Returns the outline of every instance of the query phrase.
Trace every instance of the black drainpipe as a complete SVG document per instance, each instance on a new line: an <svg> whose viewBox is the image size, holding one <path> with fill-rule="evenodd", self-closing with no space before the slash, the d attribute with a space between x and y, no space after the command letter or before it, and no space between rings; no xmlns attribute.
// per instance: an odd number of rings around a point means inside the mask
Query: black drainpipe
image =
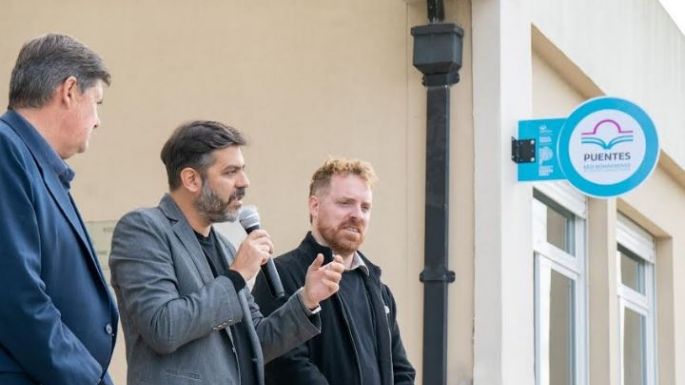
<svg viewBox="0 0 685 385"><path fill-rule="evenodd" d="M423 73L423 84L427 89L426 179L425 202L425 266L419 277L424 286L423 365L423 385L447 385L447 348L448 284L455 281L455 272L448 270L448 252L449 154L450 86L460 81L458 72L461 67L463 30L454 23L443 23L444 15L444 8L442 0L427 0L429 24L413 27L410 32L414 38L413 65Z"/></svg>

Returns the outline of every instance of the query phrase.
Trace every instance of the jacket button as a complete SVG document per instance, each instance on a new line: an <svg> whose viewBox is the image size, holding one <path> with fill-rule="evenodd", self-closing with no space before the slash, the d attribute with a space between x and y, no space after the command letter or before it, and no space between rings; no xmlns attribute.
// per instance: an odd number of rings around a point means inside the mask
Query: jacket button
<svg viewBox="0 0 685 385"><path fill-rule="evenodd" d="M107 325L106 323L105 329L106 333L110 335L113 335L113 330L112 325L108 323Z"/></svg>

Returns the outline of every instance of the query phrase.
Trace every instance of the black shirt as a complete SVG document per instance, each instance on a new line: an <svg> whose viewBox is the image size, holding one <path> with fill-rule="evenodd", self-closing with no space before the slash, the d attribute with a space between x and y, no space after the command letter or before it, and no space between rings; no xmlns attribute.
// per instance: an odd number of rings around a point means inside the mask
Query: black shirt
<svg viewBox="0 0 685 385"><path fill-rule="evenodd" d="M367 385L376 385L381 384L380 371L378 362L377 343L375 324L368 294L364 280L366 274L362 268L358 268L350 271L345 271L340 282L340 295L350 326L355 350L358 355L362 378L362 384Z"/></svg>
<svg viewBox="0 0 685 385"><path fill-rule="evenodd" d="M232 335L237 356L241 380L241 385L258 385L257 381L254 354L249 337L249 333L245 322L251 322L250 317L230 326L230 331ZM246 285L245 281L240 274L235 271L230 270L226 260L221 257L222 253L219 250L220 244L212 228L208 237L205 237L201 234L195 232L197 238L212 270L214 277L222 275L227 276L234 284L236 291L240 290ZM226 338L230 344L230 340L226 334Z"/></svg>

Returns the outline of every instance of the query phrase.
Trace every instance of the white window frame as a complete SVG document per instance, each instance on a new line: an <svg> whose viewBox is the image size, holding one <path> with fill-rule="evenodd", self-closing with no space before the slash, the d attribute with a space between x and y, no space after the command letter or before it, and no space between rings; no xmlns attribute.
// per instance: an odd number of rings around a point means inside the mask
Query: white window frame
<svg viewBox="0 0 685 385"><path fill-rule="evenodd" d="M587 359L588 355L588 336L586 272L586 226L587 204L586 197L575 190L566 182L548 182L535 186L536 194L540 193L544 196L542 201L537 198L533 198L533 243L535 267L535 359L536 385L550 385L549 370L549 335L550 329L549 316L550 308L551 274L552 270L574 281L574 341L575 385L588 385ZM574 216L573 225L573 256L547 242L547 205L544 200L551 201Z"/></svg>
<svg viewBox="0 0 685 385"><path fill-rule="evenodd" d="M626 217L619 213L617 217L617 227L616 232L617 244L630 251L632 256L640 258L645 262L644 266L645 294L638 292L623 284L621 273L621 251L617 249L616 255L617 271L618 298L620 319L620 337L619 341L620 363L620 384L624 385L624 356L623 352L625 309L627 308L645 317L645 351L646 385L658 385L656 366L656 328L655 273L656 249L654 237Z"/></svg>

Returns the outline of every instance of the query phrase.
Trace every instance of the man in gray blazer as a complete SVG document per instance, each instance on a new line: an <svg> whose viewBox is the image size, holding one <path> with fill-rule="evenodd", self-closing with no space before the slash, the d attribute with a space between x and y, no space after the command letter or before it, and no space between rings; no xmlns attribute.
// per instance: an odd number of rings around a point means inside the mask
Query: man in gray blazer
<svg viewBox="0 0 685 385"><path fill-rule="evenodd" d="M113 287L117 295L125 337L128 367L128 385L222 384L263 385L265 363L320 333L319 302L336 293L344 266L340 257L324 266L322 254L309 267L305 284L276 311L263 318L245 283L254 277L273 251L271 239L264 230L253 230L236 251L228 241L212 229L213 223L236 219L248 184L241 147L246 142L237 130L217 122L195 121L180 126L163 146L161 157L166 167L170 191L155 208L139 209L125 215L115 227L110 260Z"/></svg>

